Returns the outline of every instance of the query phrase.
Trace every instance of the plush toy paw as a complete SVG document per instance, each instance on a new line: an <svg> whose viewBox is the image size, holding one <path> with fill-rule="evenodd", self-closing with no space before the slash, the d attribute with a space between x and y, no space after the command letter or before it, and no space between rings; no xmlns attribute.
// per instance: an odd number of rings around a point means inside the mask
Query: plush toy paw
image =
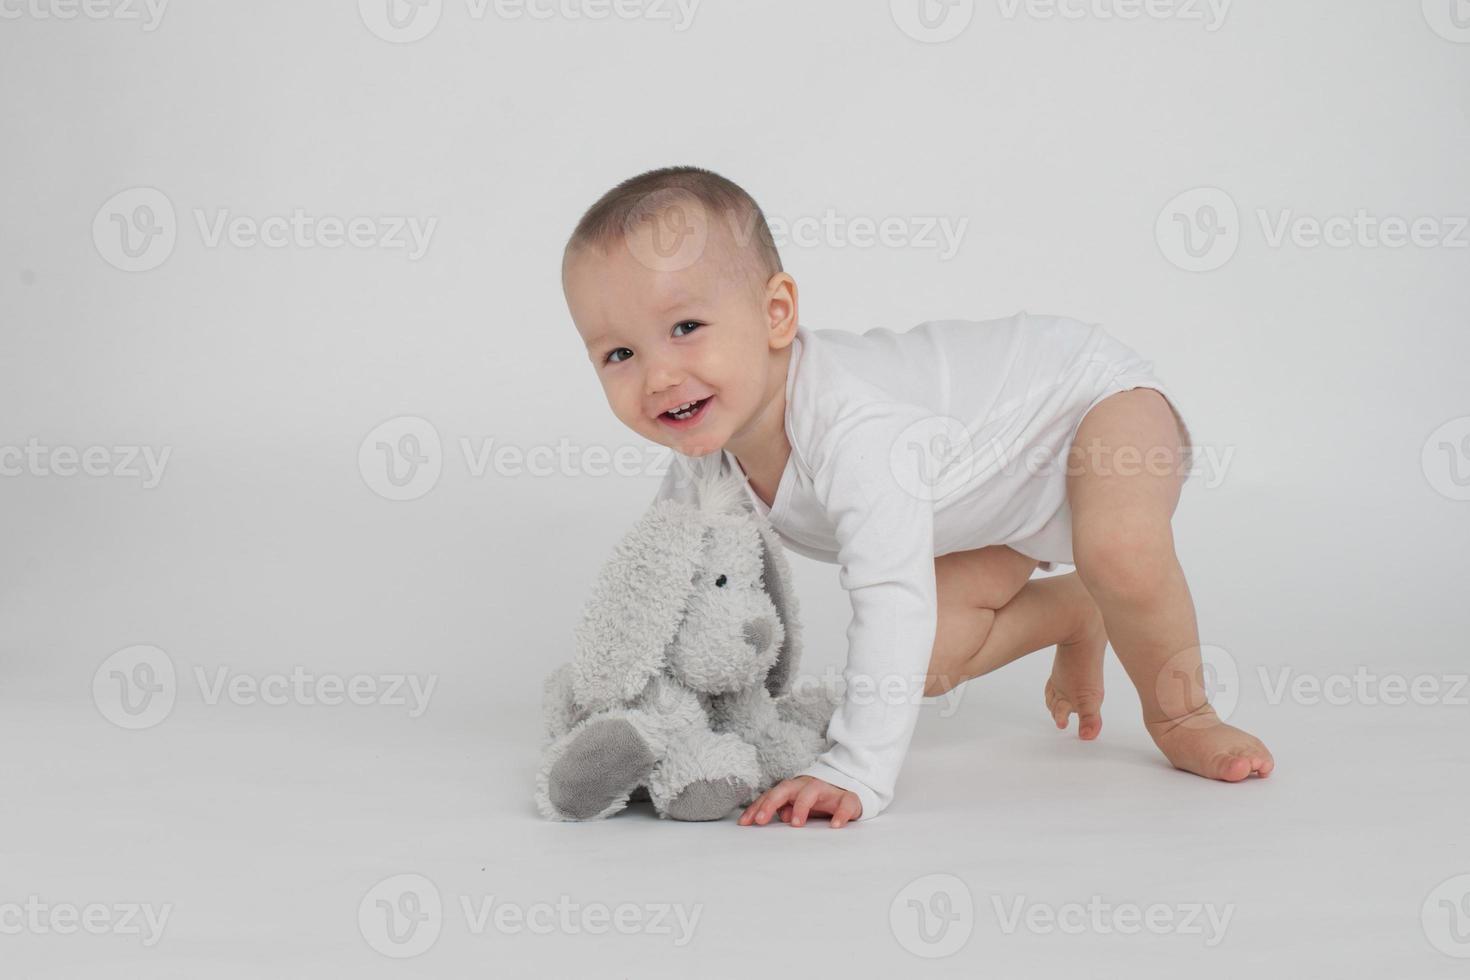
<svg viewBox="0 0 1470 980"><path fill-rule="evenodd" d="M657 757L639 731L626 718L595 719L585 723L566 746L551 768L546 781L546 800L557 816L567 820L586 820L593 819L626 802L632 792L647 776Z"/></svg>
<svg viewBox="0 0 1470 980"><path fill-rule="evenodd" d="M685 821L702 821L721 820L753 797L754 788L734 778L726 777L719 779L698 779L686 786L664 809L670 819Z"/></svg>

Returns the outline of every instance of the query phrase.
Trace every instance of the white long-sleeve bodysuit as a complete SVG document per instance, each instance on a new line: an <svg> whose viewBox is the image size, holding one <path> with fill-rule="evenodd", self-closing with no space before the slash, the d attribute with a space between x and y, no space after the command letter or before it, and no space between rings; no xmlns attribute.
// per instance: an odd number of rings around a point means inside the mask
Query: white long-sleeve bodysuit
<svg viewBox="0 0 1470 980"><path fill-rule="evenodd" d="M812 559L840 565L839 581L852 601L846 669L847 697L829 724L832 747L803 772L858 794L862 820L871 820L889 805L916 723L936 631L935 556L1002 543L1040 561L1043 569L1073 563L1070 510L1065 497L1065 458L1084 413L1109 394L1135 387L1157 388L1171 402L1186 447L1191 443L1176 400L1139 355L1098 326L1063 317L1022 314L990 321L934 320L900 333L879 327L860 334L798 327L786 380L785 431L792 449L770 508L745 483L755 509L766 515L788 548ZM680 495L683 467L671 464L656 499ZM744 477L736 456L723 449L721 465Z"/></svg>

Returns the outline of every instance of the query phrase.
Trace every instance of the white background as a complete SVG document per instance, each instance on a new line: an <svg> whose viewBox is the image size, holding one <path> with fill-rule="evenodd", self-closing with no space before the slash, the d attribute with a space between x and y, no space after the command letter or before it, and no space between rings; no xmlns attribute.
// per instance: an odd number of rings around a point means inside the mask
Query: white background
<svg viewBox="0 0 1470 980"><path fill-rule="evenodd" d="M0 927L7 903L172 905L166 932L149 948L133 935L0 934L0 961L13 976L740 976L765 972L1024 976L1461 975L1470 946L1467 826L1467 704L1386 705L1358 689L1341 704L1272 699L1260 676L1398 675L1451 685L1467 670L1470 443L1470 232L1456 226L1470 211L1470 25L1464 1L1263 0L1126 18L1127 0L1024 5L994 0L932 8L949 40L926 39L910 4L705 0L686 25L671 2L630 18L542 4L543 17L431 0L395 41L381 2L174 2L152 23L147 8L0 0L0 447L168 451L160 481L10 461L0 481ZM541 677L570 654L571 628L600 562L654 494L663 460L612 417L566 312L557 276L561 245L584 207L623 177L683 162L709 167L744 185L773 220L967 221L958 250L863 244L842 232L780 243L809 327L855 330L1032 311L1095 321L1155 362L1201 445L1229 464L1186 485L1175 528L1206 642L1235 664L1236 721L1267 740L1279 764L1272 778L1228 787L1172 772L1144 736L1133 691L1111 657L1104 735L1089 745L1051 728L1040 695L1051 654L1038 654L926 708L891 810L843 830L657 822L645 804L599 825L546 824L532 807ZM471 933L458 900L679 903L702 911L686 946L663 934ZM313 675L435 678L422 716L401 705L207 703L194 671L263 678L299 667ZM1225 936L1002 931L992 902L1062 907L1098 896L1111 905L1233 906ZM198 222L293 214L434 221L427 249L211 244ZM423 874L443 898L442 935L417 958L380 955L359 926L358 906L381 879ZM141 731L115 726L93 695L93 677L116 650L154 645L177 670L173 711ZM438 434L440 476L414 500L384 500L369 433L403 415ZM810 671L841 665L848 608L834 569L790 554L801 592ZM1372 221L1430 219L1443 243L1386 248L1354 231L1346 247L1271 239L1282 217L1320 221L1361 211ZM1189 271L1169 202L1197 187L1237 208L1204 271ZM124 271L115 219L138 218L136 188L155 188L175 214L140 271ZM950 956L906 931L912 895L937 912L936 887L974 909L949 926ZM570 447L544 475L466 461L490 441L524 450ZM589 474L580 454L597 447L642 459L632 475Z"/></svg>

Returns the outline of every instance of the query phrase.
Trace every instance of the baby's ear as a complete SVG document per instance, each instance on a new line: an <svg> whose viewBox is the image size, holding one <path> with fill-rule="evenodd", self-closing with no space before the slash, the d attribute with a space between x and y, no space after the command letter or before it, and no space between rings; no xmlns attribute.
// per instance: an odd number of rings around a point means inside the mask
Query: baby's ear
<svg viewBox="0 0 1470 980"><path fill-rule="evenodd" d="M673 500L657 501L623 538L603 566L575 631L575 651L571 672L574 701L591 712L629 704L641 694L648 682L665 668L665 650L675 638L689 600L692 578L701 554L704 528L693 508Z"/></svg>
<svg viewBox="0 0 1470 980"><path fill-rule="evenodd" d="M784 631L784 639L776 661L766 678L765 686L774 698L787 691L799 665L802 649L799 608L790 569L784 553L784 546L769 521L758 514L752 514L760 534L762 557L762 579L767 593L776 609Z"/></svg>

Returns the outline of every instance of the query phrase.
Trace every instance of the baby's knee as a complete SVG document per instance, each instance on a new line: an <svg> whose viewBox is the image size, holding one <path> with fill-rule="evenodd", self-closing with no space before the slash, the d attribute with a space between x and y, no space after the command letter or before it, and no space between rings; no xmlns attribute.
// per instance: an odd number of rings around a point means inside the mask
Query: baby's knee
<svg viewBox="0 0 1470 980"><path fill-rule="evenodd" d="M1177 564L1171 528L1168 522L1122 522L1111 523L1105 528L1084 532L1080 528L1074 533L1073 550L1077 573L1091 594L1123 601L1142 601L1158 595L1167 583Z"/></svg>

